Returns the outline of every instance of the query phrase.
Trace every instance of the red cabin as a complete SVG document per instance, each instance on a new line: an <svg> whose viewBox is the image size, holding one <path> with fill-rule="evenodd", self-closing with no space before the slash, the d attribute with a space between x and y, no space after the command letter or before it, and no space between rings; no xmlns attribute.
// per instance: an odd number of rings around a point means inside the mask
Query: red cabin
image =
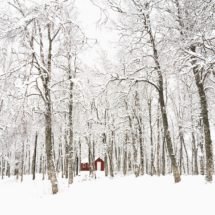
<svg viewBox="0 0 215 215"><path fill-rule="evenodd" d="M104 162L101 158L100 160L100 157L96 157L95 160L95 170L98 171L104 171ZM81 171L89 171L88 158L86 158L82 160L81 163Z"/></svg>

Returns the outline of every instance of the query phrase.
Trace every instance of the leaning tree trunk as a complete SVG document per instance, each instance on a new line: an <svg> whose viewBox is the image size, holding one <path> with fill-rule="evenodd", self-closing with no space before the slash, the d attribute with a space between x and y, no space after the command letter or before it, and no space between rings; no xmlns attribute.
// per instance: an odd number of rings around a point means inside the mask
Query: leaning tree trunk
<svg viewBox="0 0 215 215"><path fill-rule="evenodd" d="M148 32L148 33L150 40L151 45L152 45L154 61L156 66L156 69L158 77L158 86L156 89L158 90L159 94L159 101L162 117L164 133L165 139L166 139L167 147L169 154L173 171L174 178L176 183L180 182L181 180L177 165L175 157L173 150L172 142L169 130L168 121L167 117L166 108L164 100L164 95L163 78L159 61L158 53L156 47L155 40L152 32L150 20L149 15L147 14L144 21L145 27Z"/></svg>
<svg viewBox="0 0 215 215"><path fill-rule="evenodd" d="M183 135L183 132L182 135L182 142L185 150L187 163L187 175L189 175L189 159L186 146L185 143Z"/></svg>
<svg viewBox="0 0 215 215"><path fill-rule="evenodd" d="M206 93L205 94L204 86L203 82L200 76L200 71L198 67L196 58L194 57L190 57L192 58L193 72L195 78L196 86L197 86L200 99L201 107L201 113L203 121L204 132L205 142L206 162L206 181L211 182L212 182L213 178L213 155L212 142L211 138L209 120L208 113L208 109ZM196 46L194 45L193 44L190 48L192 52L196 53Z"/></svg>
<svg viewBox="0 0 215 215"><path fill-rule="evenodd" d="M171 161L171 165L173 170L174 180L175 178L175 183L177 183L181 181L180 175L178 169L176 162L175 156L173 151L172 142L168 126L168 122L167 118L166 109L164 102L163 89L163 79L160 71L159 74L159 99L162 115L163 124L164 132L165 140L166 138L167 147Z"/></svg>

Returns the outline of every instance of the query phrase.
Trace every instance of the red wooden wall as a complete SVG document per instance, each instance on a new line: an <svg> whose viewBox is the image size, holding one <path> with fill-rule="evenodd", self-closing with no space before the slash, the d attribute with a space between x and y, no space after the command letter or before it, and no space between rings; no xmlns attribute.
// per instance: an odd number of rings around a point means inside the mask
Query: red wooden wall
<svg viewBox="0 0 215 215"><path fill-rule="evenodd" d="M101 171L104 171L104 161L102 159L98 158L95 162L95 170L97 170L97 162L101 162Z"/></svg>
<svg viewBox="0 0 215 215"><path fill-rule="evenodd" d="M101 171L104 171L104 161L102 159L98 158L95 162L95 170L97 170L97 162L101 162ZM81 171L89 171L89 167L87 162L86 164L85 162L85 168L83 163L81 163L81 164Z"/></svg>

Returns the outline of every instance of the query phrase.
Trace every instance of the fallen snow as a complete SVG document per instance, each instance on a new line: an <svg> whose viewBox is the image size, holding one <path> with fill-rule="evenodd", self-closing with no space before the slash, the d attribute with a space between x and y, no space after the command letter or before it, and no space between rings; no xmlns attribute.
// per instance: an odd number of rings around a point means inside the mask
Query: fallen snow
<svg viewBox="0 0 215 215"><path fill-rule="evenodd" d="M214 183L205 185L204 176L182 176L182 182L178 184L174 184L173 176L158 177L156 176L152 177L147 175L136 178L132 175L124 177L119 175L113 179L104 177L104 172L97 172L97 180L90 180L87 172L82 172L80 176L75 177L73 185L68 189L67 179L58 178L59 184L59 193L56 195L51 195L51 188L50 183L47 179L42 182L41 175L36 174L36 180L32 182L32 176L24 176L24 180L22 184L13 177L0 180L0 214L7 215L17 214L28 215L58 215L62 214L87 215L144 215L163 215L182 215L215 214L214 202L215 196L215 187Z"/></svg>

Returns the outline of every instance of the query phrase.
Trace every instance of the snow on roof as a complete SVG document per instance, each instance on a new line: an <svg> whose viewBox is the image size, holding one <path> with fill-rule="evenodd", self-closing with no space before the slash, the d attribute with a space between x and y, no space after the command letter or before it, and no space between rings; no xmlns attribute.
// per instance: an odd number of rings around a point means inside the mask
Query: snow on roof
<svg viewBox="0 0 215 215"><path fill-rule="evenodd" d="M89 163L88 158L84 158L81 162L82 163ZM101 157L95 157L95 161L99 158Z"/></svg>

